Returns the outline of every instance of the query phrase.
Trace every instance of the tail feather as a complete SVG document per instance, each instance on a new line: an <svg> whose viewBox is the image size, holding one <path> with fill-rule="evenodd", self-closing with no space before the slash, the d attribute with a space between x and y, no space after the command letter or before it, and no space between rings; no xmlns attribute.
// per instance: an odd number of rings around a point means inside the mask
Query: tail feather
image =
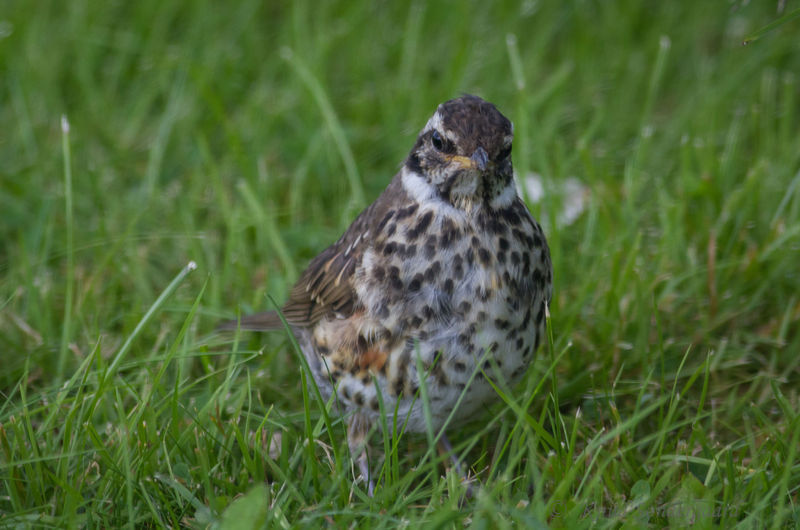
<svg viewBox="0 0 800 530"><path fill-rule="evenodd" d="M284 329L284 325L276 311L269 311L245 316L238 320L235 319L222 322L216 327L217 331L234 331L238 329L245 331L270 331Z"/></svg>

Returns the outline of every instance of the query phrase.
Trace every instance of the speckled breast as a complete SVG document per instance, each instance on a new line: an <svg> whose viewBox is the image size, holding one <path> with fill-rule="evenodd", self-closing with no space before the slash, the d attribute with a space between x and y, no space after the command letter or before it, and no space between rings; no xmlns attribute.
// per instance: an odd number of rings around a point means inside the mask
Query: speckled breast
<svg viewBox="0 0 800 530"><path fill-rule="evenodd" d="M388 212L377 227L373 245L366 250L356 272L358 303L355 314L349 319L329 318L299 339L323 392L330 397L335 388L340 407L346 412L357 412L376 417L379 413L378 391L391 418L396 408L398 422L412 432L426 429L419 386L425 384L435 429L440 428L452 414L451 423L463 420L497 397L486 377L513 384L522 376L543 337L546 307L551 291L552 272L547 244L541 229L518 198L505 208L496 210L480 206L468 211L416 204Z"/></svg>

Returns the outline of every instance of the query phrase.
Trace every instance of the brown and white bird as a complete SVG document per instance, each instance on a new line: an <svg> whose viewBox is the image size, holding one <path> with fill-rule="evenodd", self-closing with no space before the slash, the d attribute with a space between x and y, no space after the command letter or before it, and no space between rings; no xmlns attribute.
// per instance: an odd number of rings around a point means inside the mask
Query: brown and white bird
<svg viewBox="0 0 800 530"><path fill-rule="evenodd" d="M381 426L378 393L382 398L389 426L397 410L397 431L424 432L427 426L419 390L424 381L434 433L468 419L498 396L485 377L502 377L508 385L521 379L544 335L545 316L552 291L552 266L544 233L516 192L511 161L513 124L490 103L476 96L467 95L442 103L421 131L402 168L381 195L357 217L341 238L311 261L281 310L311 367L315 381L326 400L335 394L339 412L348 416L350 448L358 448L373 425ZM277 312L265 312L223 324L224 329L263 330L283 329ZM360 459L363 473L367 474L365 458Z"/></svg>

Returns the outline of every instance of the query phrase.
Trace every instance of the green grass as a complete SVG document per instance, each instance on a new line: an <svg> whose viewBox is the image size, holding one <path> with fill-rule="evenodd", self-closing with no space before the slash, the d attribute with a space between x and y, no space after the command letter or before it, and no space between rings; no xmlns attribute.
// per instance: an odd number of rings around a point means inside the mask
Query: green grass
<svg viewBox="0 0 800 530"><path fill-rule="evenodd" d="M270 526L541 527L792 527L800 524L800 49L798 20L756 33L780 17L779 2L525 2L520 6L482 3L260 2L10 2L0 9L0 485L0 526L236 526L261 521ZM588 186L588 208L574 224L547 228L555 270L551 336L522 385L508 390L482 421L448 433L480 484L472 498L424 435L372 439L387 460L371 460L379 479L374 499L354 480L342 423L301 390L309 384L286 334L221 337L211 333L217 321L279 303L308 260L339 236L356 214L386 186L436 105L465 91L493 100L516 124L515 169L544 175L546 199L531 210L552 220L561 207L557 183L574 176Z"/></svg>

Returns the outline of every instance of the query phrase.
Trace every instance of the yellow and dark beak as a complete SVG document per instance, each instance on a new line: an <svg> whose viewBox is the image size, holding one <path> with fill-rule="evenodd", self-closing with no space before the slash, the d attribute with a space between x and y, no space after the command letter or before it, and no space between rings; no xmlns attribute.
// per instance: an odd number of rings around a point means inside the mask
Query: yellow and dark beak
<svg viewBox="0 0 800 530"><path fill-rule="evenodd" d="M479 146L470 157L458 155L454 155L450 157L451 161L456 163L463 169L472 169L482 172L486 170L488 163L488 154L483 147Z"/></svg>

